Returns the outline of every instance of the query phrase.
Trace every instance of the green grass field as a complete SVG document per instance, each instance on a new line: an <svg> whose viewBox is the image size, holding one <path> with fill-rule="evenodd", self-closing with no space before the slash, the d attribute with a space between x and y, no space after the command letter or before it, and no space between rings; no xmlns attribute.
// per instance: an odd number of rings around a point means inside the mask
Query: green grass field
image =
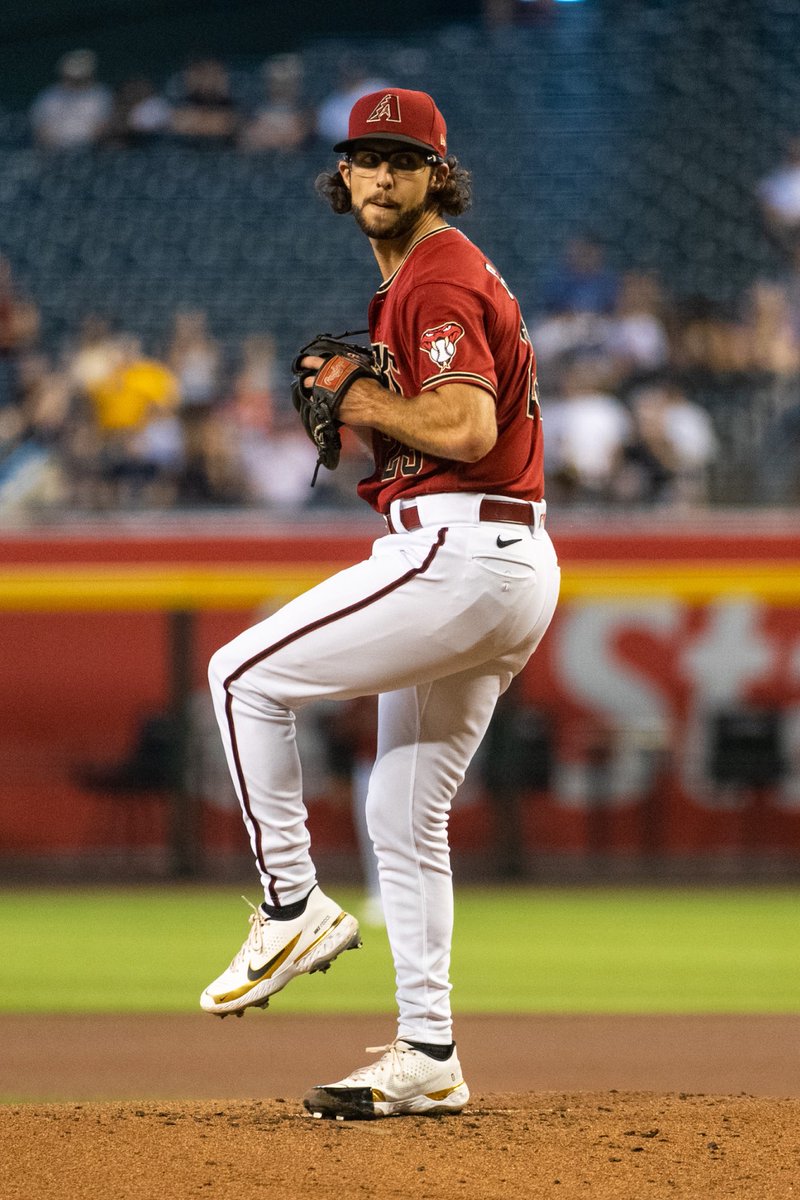
<svg viewBox="0 0 800 1200"><path fill-rule="evenodd" d="M686 1012L800 1012L800 889L783 888L717 889L605 888L601 889L459 888L452 972L455 1005L460 1012ZM0 1012L196 1012L199 992L227 964L246 934L248 910L234 888L145 887L110 889L0 889ZM365 927L363 950L343 956L328 974L301 978L272 1001L275 1012L379 1012L393 1010L393 975L385 932ZM337 900L358 913L359 895L337 888Z"/></svg>

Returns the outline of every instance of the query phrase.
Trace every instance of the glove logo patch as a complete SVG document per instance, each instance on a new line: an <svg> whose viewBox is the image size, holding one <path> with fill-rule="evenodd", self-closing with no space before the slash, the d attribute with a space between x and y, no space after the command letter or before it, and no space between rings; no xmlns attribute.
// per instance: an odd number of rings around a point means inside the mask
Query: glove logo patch
<svg viewBox="0 0 800 1200"><path fill-rule="evenodd" d="M464 328L454 321L450 321L426 331L421 335L420 349L427 353L431 359L441 372L449 368L453 362L456 354L457 344L464 335Z"/></svg>
<svg viewBox="0 0 800 1200"><path fill-rule="evenodd" d="M401 121L399 98L395 93L387 93L380 100L366 119L366 123L374 123L384 121L398 123Z"/></svg>
<svg viewBox="0 0 800 1200"><path fill-rule="evenodd" d="M323 364L316 377L317 386L333 391L338 387L347 376L357 369L356 364L349 361L344 356L335 356Z"/></svg>

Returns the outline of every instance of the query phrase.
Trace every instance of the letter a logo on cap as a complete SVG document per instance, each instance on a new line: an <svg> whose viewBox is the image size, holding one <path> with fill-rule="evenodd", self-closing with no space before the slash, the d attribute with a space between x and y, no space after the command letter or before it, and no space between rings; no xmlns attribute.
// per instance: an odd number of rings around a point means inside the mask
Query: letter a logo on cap
<svg viewBox="0 0 800 1200"><path fill-rule="evenodd" d="M399 98L395 93L386 93L375 106L371 113L366 119L366 123L373 123L383 121L399 123L401 120Z"/></svg>

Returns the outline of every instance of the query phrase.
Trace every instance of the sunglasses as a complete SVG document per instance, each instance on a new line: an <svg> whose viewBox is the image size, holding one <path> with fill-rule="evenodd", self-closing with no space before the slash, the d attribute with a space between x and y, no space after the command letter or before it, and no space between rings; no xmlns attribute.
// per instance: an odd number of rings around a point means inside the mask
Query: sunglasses
<svg viewBox="0 0 800 1200"><path fill-rule="evenodd" d="M376 172L382 163L386 162L393 173L400 175L412 175L422 170L427 166L433 166L444 161L433 152L426 153L414 150L404 149L388 152L369 149L359 149L345 156L345 160L356 173L367 175Z"/></svg>

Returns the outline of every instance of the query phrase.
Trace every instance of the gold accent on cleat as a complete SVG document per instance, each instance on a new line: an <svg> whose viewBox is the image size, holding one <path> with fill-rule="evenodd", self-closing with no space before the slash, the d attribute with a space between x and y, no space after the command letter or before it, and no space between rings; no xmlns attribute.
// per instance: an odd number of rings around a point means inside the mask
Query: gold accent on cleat
<svg viewBox="0 0 800 1200"><path fill-rule="evenodd" d="M426 1098L432 1100L437 1101L444 1100L460 1087L463 1086L463 1080L451 1087L438 1091L430 1093L425 1093Z"/></svg>
<svg viewBox="0 0 800 1200"><path fill-rule="evenodd" d="M331 932L336 928L347 915L343 910L334 921L295 958L293 962L299 962L303 958L322 940Z"/></svg>
<svg viewBox="0 0 800 1200"><path fill-rule="evenodd" d="M295 947L300 937L299 932L283 949L261 968L254 972L248 967L249 981L239 988L229 992L211 997L217 1003L226 1003L240 998L245 995L266 979L271 978L277 970L287 959Z"/></svg>

